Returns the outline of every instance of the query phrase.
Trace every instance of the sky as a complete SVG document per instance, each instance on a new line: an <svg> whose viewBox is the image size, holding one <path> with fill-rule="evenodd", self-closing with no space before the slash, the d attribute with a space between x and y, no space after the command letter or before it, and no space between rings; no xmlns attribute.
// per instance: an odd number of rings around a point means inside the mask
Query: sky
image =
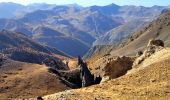
<svg viewBox="0 0 170 100"><path fill-rule="evenodd" d="M170 5L170 0L0 0L0 2L13 2L25 5L33 3L42 3L55 4L60 5L67 4L71 4L75 3L83 6L100 5L101 6L107 5L113 3L117 4L118 5L130 5L145 6L151 6L155 5L164 6Z"/></svg>

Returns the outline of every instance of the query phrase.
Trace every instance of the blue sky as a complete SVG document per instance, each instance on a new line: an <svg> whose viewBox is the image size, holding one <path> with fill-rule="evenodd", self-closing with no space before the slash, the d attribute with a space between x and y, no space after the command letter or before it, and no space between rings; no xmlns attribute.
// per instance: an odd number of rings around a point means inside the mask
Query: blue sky
<svg viewBox="0 0 170 100"><path fill-rule="evenodd" d="M71 4L76 3L80 5L86 6L97 5L102 5L100 6L107 5L113 3L120 5L136 5L140 6L138 5L147 6L151 6L155 5L164 6L170 5L170 0L0 0L0 2L13 2L22 4L26 5L32 3L42 3L57 4L57 5L64 4Z"/></svg>

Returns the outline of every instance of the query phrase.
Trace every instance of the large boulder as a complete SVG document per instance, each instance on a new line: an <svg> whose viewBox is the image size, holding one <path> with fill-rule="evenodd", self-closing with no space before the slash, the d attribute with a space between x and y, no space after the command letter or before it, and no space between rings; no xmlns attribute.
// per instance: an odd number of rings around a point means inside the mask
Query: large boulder
<svg viewBox="0 0 170 100"><path fill-rule="evenodd" d="M133 63L133 59L132 58L123 56L124 57L116 57L118 58L111 60L113 61L108 62L108 63L105 67L104 69L105 73L104 77L105 76L109 76L111 79L119 77L127 73L127 71L131 69Z"/></svg>
<svg viewBox="0 0 170 100"><path fill-rule="evenodd" d="M164 42L163 41L158 39L159 40L151 39L150 39L148 44L147 47L152 46L159 46L164 47Z"/></svg>

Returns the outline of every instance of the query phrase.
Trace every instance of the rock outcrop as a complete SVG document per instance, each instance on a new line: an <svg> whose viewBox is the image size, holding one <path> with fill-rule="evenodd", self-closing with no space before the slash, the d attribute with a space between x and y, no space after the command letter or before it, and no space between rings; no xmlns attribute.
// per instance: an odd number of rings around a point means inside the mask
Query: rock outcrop
<svg viewBox="0 0 170 100"><path fill-rule="evenodd" d="M140 56L134 61L133 66L134 67L138 65L144 61L145 59L149 57L156 52L160 51L162 48L163 50L164 44L165 43L161 40L156 40L152 39L150 40L149 41L149 42L146 48L141 56Z"/></svg>
<svg viewBox="0 0 170 100"><path fill-rule="evenodd" d="M143 100L148 100L146 99L153 100L157 99L160 100L169 100L170 98L170 71L170 48L165 48L160 51L157 52L153 55L152 55L147 59L143 62L143 66L139 66L143 68L142 69L134 71L133 73L127 74L119 78L107 81L107 82L97 85L92 86L90 87L73 90L70 90L45 96L42 98L45 100L72 100L77 100L81 98L81 100L117 100L115 99L126 100L136 99Z"/></svg>
<svg viewBox="0 0 170 100"><path fill-rule="evenodd" d="M115 59L111 61L106 65L104 69L105 73L104 76L109 76L111 79L119 77L125 74L126 74L127 71L131 69L133 62L133 61L130 57L126 57L124 56L122 57L118 57Z"/></svg>
<svg viewBox="0 0 170 100"><path fill-rule="evenodd" d="M161 40L150 39L148 44L147 47L155 45L156 46L160 46L164 47L164 42Z"/></svg>
<svg viewBox="0 0 170 100"><path fill-rule="evenodd" d="M69 70L69 67L63 62L59 59L54 58L50 57L52 58L47 58L41 62L43 63L41 64L45 64L47 66L56 70Z"/></svg>
<svg viewBox="0 0 170 100"><path fill-rule="evenodd" d="M87 66L87 63L82 60L81 57L78 57L78 64L80 68L80 75L82 82L82 87L86 87L94 84L94 74L93 76Z"/></svg>

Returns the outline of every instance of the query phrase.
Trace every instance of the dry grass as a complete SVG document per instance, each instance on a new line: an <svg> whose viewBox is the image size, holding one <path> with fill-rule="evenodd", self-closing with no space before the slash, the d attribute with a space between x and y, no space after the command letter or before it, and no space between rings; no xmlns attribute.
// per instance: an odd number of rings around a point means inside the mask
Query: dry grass
<svg viewBox="0 0 170 100"><path fill-rule="evenodd" d="M139 66L143 66L142 69L134 71L133 73L128 74L116 79L114 79L98 85L92 86L85 88L75 90L71 90L64 92L62 92L47 96L44 97L45 100L54 100L58 99L77 100L81 97L81 100L95 100L93 99L102 100L119 100L140 99L144 100L148 99L155 100L166 100L170 99L170 63L170 49L164 49L156 53L144 61L142 65Z"/></svg>
<svg viewBox="0 0 170 100"><path fill-rule="evenodd" d="M68 65L70 69L74 69L78 67L78 63L77 59L70 59L68 63Z"/></svg>
<svg viewBox="0 0 170 100"><path fill-rule="evenodd" d="M35 64L22 63L18 62L8 61L5 65L1 66L0 71L0 97L1 97L0 99L19 98L27 98L34 97L51 94L54 93L68 89L70 89L67 87L62 83L60 81L57 77L49 73L46 66Z"/></svg>

